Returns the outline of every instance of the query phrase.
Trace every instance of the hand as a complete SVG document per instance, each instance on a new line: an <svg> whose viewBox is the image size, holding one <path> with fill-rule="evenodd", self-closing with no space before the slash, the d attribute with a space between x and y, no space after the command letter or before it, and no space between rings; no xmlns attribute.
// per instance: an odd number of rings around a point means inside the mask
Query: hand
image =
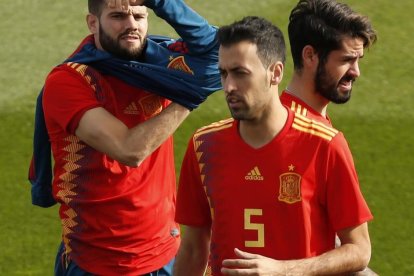
<svg viewBox="0 0 414 276"><path fill-rule="evenodd" d="M223 267L221 270L222 274L227 275L248 275L263 276L267 275L269 276L286 275L286 268L284 262L273 259L256 254L252 254L247 252L242 251L236 248L234 251L239 258L240 259L227 259L223 261Z"/></svg>
<svg viewBox="0 0 414 276"><path fill-rule="evenodd" d="M128 10L129 5L132 6L142 5L143 4L145 0L108 0L108 7L113 8L120 8L124 10Z"/></svg>
<svg viewBox="0 0 414 276"><path fill-rule="evenodd" d="M353 276L378 276L378 274L376 273L368 267L366 268L362 271L354 273Z"/></svg>

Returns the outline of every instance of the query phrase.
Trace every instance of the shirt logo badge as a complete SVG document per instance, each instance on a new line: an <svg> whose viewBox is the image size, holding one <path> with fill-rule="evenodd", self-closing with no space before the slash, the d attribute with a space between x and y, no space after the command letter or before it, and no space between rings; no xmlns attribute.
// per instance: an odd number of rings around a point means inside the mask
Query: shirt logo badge
<svg viewBox="0 0 414 276"><path fill-rule="evenodd" d="M264 180L264 178L261 174L258 167L256 166L245 176L245 180L262 181Z"/></svg>
<svg viewBox="0 0 414 276"><path fill-rule="evenodd" d="M302 200L301 195L301 176L293 171L295 170L295 165L290 165L289 167L288 165L289 172L284 173L279 176L280 181L279 192L278 200L289 204L294 204L292 203L298 202Z"/></svg>
<svg viewBox="0 0 414 276"><path fill-rule="evenodd" d="M161 103L160 98L159 96L151 94L139 100L139 104L144 113L145 117L148 118L152 117L156 115L162 111L163 107Z"/></svg>
<svg viewBox="0 0 414 276"><path fill-rule="evenodd" d="M184 57L185 56L179 56L175 58L172 58L171 56L170 60L171 60L167 66L167 68L172 69L178 70L187 73L194 75L194 73L191 69L186 63Z"/></svg>
<svg viewBox="0 0 414 276"><path fill-rule="evenodd" d="M124 110L124 114L137 115L139 114L139 111L136 104L134 103L136 102L133 102L129 104Z"/></svg>

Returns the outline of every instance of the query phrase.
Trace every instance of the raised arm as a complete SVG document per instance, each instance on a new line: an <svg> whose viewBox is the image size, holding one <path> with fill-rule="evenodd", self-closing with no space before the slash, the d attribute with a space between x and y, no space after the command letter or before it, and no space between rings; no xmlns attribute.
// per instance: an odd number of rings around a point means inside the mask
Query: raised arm
<svg viewBox="0 0 414 276"><path fill-rule="evenodd" d="M187 45L188 49L191 54L201 54L209 51L212 49L218 50L218 45L216 39L216 35L217 29L211 25L201 16L192 9L182 0L147 0L143 3L145 5L153 10L157 16L163 19L174 28L174 29Z"/></svg>
<svg viewBox="0 0 414 276"><path fill-rule="evenodd" d="M239 259L224 260L222 272L225 275L331 275L355 272L363 270L369 263L371 252L371 248L367 225L367 222L358 226L342 230L338 234L342 244L341 246L319 256L304 259L284 261L276 260L259 255L247 253L236 249L235 252Z"/></svg>
<svg viewBox="0 0 414 276"><path fill-rule="evenodd" d="M211 232L210 227L196 227L184 226L183 236L181 244L176 260L174 267L174 271L173 275L178 276L185 276L189 275L196 276L200 275L200 276L204 275L208 261L210 240Z"/></svg>
<svg viewBox="0 0 414 276"><path fill-rule="evenodd" d="M187 45L190 53L195 54L199 54L207 52L214 48L214 49L218 49L215 37L216 35L217 29L211 25L201 16L192 9L182 0L108 0L108 5L111 7L120 7L127 10L129 5L144 5L152 9L156 15L163 19L174 28L174 29Z"/></svg>

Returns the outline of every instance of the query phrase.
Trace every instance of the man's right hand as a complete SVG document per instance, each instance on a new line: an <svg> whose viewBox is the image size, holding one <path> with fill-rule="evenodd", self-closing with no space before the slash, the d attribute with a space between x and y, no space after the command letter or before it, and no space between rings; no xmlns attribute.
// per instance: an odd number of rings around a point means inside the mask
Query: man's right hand
<svg viewBox="0 0 414 276"><path fill-rule="evenodd" d="M144 0L108 0L108 7L113 8L122 8L123 10L127 10L129 5L131 6L144 5L142 4L146 1Z"/></svg>

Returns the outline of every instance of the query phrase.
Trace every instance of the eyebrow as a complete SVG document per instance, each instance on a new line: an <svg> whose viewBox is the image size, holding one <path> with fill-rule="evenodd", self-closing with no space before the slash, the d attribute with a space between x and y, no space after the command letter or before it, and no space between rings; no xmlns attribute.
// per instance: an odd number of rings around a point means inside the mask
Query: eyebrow
<svg viewBox="0 0 414 276"><path fill-rule="evenodd" d="M250 71L249 69L243 66L238 65L233 67L232 67L228 69L227 70L222 67L219 66L219 70L224 71L236 71L243 70Z"/></svg>
<svg viewBox="0 0 414 276"><path fill-rule="evenodd" d="M137 12L132 11L131 13L128 11L120 10L116 10L118 11L112 11L107 14L110 15L127 15L132 14L134 16L141 15L143 16L148 14L148 12L144 11L135 11Z"/></svg>
<svg viewBox="0 0 414 276"><path fill-rule="evenodd" d="M359 55L359 53L353 54L355 53L346 53L348 54L344 54L343 57L345 59L354 59L358 58L361 59L365 56L363 55L365 54Z"/></svg>

